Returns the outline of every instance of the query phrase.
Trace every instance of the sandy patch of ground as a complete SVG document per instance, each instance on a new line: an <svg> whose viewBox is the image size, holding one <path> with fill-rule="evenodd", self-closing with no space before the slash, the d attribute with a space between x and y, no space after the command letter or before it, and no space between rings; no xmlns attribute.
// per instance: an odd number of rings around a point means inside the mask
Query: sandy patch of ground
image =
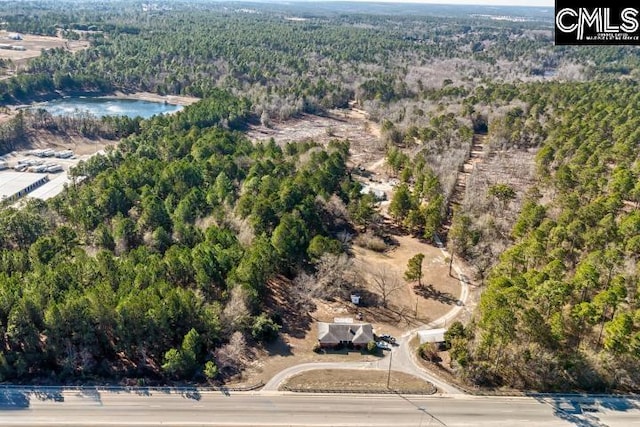
<svg viewBox="0 0 640 427"><path fill-rule="evenodd" d="M169 104L185 106L198 102L200 98L176 95L161 95L149 92L142 92L130 93L116 92L113 96L113 98L124 99L130 99L147 101L154 102L166 102Z"/></svg>
<svg viewBox="0 0 640 427"><path fill-rule="evenodd" d="M399 289L388 296L388 308L366 307L362 310L366 318L378 325L377 333L399 334L404 331L432 321L444 315L456 305L461 293L460 285L457 278L449 275L448 262L439 249L410 236L392 236L398 245L383 254L355 246L353 250L356 265L365 278L368 292L380 294L373 284L373 277L385 274L400 285ZM424 253L422 287L417 286L417 282L408 282L403 279L409 259L419 253Z"/></svg>
<svg viewBox="0 0 640 427"><path fill-rule="evenodd" d="M393 371L389 377L387 371L363 370L330 369L328 370L317 370L305 372L294 376L287 380L280 389L285 390L303 391L314 392L324 392L337 390L343 392L390 392L420 394L432 394L436 392L435 386L424 380L403 372ZM390 380L387 388L387 379Z"/></svg>
<svg viewBox="0 0 640 427"><path fill-rule="evenodd" d="M113 146L117 144L118 140L109 140L101 138L89 138L78 135L69 134L63 135L58 135L43 131L30 135L30 149L35 149L50 148L58 151L63 150L72 150L77 156L81 156L85 155L90 156L95 154L99 151L103 150L108 146Z"/></svg>

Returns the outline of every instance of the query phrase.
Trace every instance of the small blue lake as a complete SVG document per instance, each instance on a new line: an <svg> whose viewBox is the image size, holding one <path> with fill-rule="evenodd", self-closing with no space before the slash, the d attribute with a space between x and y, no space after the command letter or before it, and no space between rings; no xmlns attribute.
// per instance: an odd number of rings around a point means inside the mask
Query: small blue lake
<svg viewBox="0 0 640 427"><path fill-rule="evenodd" d="M108 97L67 97L36 104L28 108L37 109L44 109L55 116L84 114L88 113L96 117L113 116L121 116L149 118L154 115L172 113L180 110L184 107L167 103L128 99L120 99Z"/></svg>

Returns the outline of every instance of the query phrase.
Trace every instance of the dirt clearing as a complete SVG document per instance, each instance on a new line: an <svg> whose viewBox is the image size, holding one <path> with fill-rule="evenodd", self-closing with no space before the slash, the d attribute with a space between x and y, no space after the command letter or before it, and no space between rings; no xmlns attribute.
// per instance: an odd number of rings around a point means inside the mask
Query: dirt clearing
<svg viewBox="0 0 640 427"><path fill-rule="evenodd" d="M117 92L112 96L106 96L108 97L112 97L116 99L129 99L153 102L165 102L174 105L186 106L197 102L201 99L199 98L189 96L173 95L161 95L149 92L141 92L129 93Z"/></svg>
<svg viewBox="0 0 640 427"><path fill-rule="evenodd" d="M447 260L439 249L410 236L392 236L397 245L388 251L381 253L355 246L353 248L356 266L366 279L366 288L369 293L380 295L380 291L374 281L384 274L390 282L395 282L399 288L388 296L387 307L382 307L378 304L365 306L361 310L366 320L378 325L375 332L379 334L387 333L395 335L424 323L428 323L444 315L456 305L461 293L461 286L454 272L450 277ZM422 286L418 286L416 282L406 282L403 277L409 259L419 253L424 253Z"/></svg>
<svg viewBox="0 0 640 427"><path fill-rule="evenodd" d="M380 137L380 130L378 124L369 120L358 110L332 110L323 116L304 114L294 119L275 123L268 127L260 125L253 125L246 134L253 142L265 142L272 138L279 144L283 145L288 142L313 141L326 146L330 140L348 140L351 144L351 151L350 162L351 166L361 166L370 170L385 157L386 148Z"/></svg>
<svg viewBox="0 0 640 427"><path fill-rule="evenodd" d="M89 47L90 43L85 40L68 40L61 37L56 37L42 36L10 32L2 30L0 33L0 43L4 48L0 49L0 58L11 60L14 66L0 72L5 78L14 74L27 60L40 56L43 50L49 50L55 48L63 48L70 52L75 52Z"/></svg>

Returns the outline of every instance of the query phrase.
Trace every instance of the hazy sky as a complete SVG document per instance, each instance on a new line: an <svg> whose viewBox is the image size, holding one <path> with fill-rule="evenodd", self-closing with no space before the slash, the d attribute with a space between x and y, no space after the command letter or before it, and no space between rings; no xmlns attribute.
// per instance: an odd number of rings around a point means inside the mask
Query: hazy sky
<svg viewBox="0 0 640 427"><path fill-rule="evenodd" d="M507 6L535 6L554 7L554 0L520 0L522 1L514 0L377 0L391 3L395 2L406 3L425 3L448 4L465 4L484 5ZM359 0L363 2L368 0Z"/></svg>

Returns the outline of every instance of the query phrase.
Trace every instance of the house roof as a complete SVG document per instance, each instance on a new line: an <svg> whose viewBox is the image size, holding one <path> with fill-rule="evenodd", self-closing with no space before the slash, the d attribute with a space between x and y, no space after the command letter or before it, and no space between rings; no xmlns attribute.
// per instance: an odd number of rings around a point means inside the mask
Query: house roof
<svg viewBox="0 0 640 427"><path fill-rule="evenodd" d="M318 322L318 339L320 343L329 344L337 344L341 342L350 342L361 345L366 344L373 339L373 332L372 325L367 323L360 324L352 323L328 323Z"/></svg>
<svg viewBox="0 0 640 427"><path fill-rule="evenodd" d="M417 332L419 339L421 345L427 342L433 342L437 343L445 341L444 336L446 329L442 328L440 329L422 330Z"/></svg>

